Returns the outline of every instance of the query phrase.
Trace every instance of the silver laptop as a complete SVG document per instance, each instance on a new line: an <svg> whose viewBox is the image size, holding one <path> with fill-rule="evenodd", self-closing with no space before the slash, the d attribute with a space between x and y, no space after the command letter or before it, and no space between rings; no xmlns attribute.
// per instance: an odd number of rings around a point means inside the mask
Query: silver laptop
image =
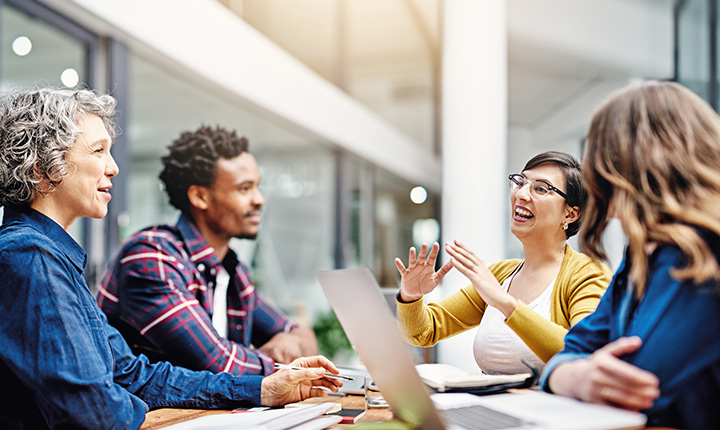
<svg viewBox="0 0 720 430"><path fill-rule="evenodd" d="M432 398L416 372L412 358L398 331L395 319L391 312L371 271L365 268L321 271L317 275L327 297L350 341L397 418L418 429L548 429L599 430L644 428L646 417L642 414L582 402L534 390L518 393L477 396L466 394L433 394ZM462 424L463 415L470 415L469 424Z"/></svg>

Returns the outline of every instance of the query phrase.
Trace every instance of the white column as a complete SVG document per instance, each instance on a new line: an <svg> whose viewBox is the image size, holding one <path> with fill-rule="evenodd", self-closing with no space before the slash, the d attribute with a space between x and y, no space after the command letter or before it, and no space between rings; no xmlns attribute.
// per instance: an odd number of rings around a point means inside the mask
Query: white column
<svg viewBox="0 0 720 430"><path fill-rule="evenodd" d="M509 208L506 179L507 140L507 0L445 0L444 5L443 54L443 181L442 234L444 242L457 239L465 243L481 258L488 262L496 262L505 257L505 233ZM470 331L440 343L438 347L438 361L455 365L470 370L477 370L471 348L476 330ZM467 279L456 271L451 271L443 283L441 294L446 296L467 285Z"/></svg>

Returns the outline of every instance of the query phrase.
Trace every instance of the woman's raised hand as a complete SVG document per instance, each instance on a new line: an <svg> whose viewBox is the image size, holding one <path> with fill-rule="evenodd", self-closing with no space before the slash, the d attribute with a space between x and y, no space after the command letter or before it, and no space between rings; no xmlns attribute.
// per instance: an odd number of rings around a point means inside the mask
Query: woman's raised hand
<svg viewBox="0 0 720 430"><path fill-rule="evenodd" d="M473 252L460 242L456 241L446 243L446 250L451 257L450 263L469 279L477 292L487 304L499 309L507 318L514 311L517 305L517 300L512 296L503 290L497 280L484 263L483 260L479 259Z"/></svg>
<svg viewBox="0 0 720 430"><path fill-rule="evenodd" d="M451 262L445 263L437 272L434 270L439 249L439 243L435 242L429 252L427 243L422 244L419 255L412 246L409 251L409 257L407 269L403 264L400 258L396 258L395 263L401 275L401 283L400 296L403 302L408 302L415 301L434 290L439 283L448 271L453 267Z"/></svg>

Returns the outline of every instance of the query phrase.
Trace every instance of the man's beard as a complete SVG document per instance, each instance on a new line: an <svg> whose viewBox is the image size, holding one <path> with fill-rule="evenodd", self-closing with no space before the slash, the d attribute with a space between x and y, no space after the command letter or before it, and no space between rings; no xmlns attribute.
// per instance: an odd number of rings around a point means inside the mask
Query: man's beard
<svg viewBox="0 0 720 430"><path fill-rule="evenodd" d="M241 233L241 234L234 236L238 239L243 239L254 240L257 238L258 234L258 233L251 234L249 233Z"/></svg>

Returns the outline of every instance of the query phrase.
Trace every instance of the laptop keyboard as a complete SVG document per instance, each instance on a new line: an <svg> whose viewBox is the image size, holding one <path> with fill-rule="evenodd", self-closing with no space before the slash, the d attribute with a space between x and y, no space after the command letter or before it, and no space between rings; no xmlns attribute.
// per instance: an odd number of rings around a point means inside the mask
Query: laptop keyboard
<svg viewBox="0 0 720 430"><path fill-rule="evenodd" d="M439 410L439 413L448 425L450 424L468 429L479 430L486 430L516 428L528 423L518 418L478 405L474 405L464 407Z"/></svg>

